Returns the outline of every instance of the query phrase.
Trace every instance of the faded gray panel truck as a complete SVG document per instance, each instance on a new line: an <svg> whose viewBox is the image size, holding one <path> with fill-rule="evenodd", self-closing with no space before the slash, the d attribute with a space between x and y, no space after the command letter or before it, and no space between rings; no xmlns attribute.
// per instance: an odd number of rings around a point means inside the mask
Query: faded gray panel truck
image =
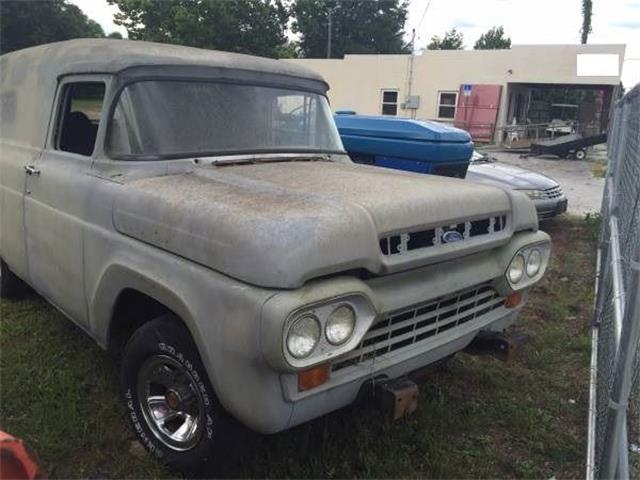
<svg viewBox="0 0 640 480"><path fill-rule="evenodd" d="M207 462L236 420L260 433L278 432L347 405L372 381L398 378L463 349L478 335L502 330L514 321L530 287L543 276L550 254L550 238L539 230L533 203L520 193L458 180L353 164L344 152L326 98L328 86L318 75L287 62L175 46L115 40L73 40L14 52L0 57L1 86L0 215L1 296L12 297L27 283L104 347L120 356L123 395L134 430L143 444L170 465L185 468Z"/></svg>

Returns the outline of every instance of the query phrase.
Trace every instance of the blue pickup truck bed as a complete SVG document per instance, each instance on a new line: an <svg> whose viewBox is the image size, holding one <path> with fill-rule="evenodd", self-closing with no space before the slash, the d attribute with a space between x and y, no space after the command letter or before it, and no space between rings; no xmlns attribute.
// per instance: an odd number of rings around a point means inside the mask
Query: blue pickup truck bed
<svg viewBox="0 0 640 480"><path fill-rule="evenodd" d="M467 132L440 123L385 116L368 116L348 114L336 114L335 119L343 143L352 160L356 162L403 170L464 178L473 150L473 144L470 136Z"/></svg>

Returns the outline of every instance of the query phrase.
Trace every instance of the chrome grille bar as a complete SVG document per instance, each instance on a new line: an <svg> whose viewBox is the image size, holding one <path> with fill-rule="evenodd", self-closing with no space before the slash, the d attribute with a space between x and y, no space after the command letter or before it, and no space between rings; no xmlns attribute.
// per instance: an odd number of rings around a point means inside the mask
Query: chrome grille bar
<svg viewBox="0 0 640 480"><path fill-rule="evenodd" d="M561 187L559 186L555 186L557 187L552 187L548 189L543 190L543 192L546 198L551 199L558 198L564 195Z"/></svg>
<svg viewBox="0 0 640 480"><path fill-rule="evenodd" d="M386 256L392 256L403 255L410 251L440 246L450 241L445 235L455 235L455 241L467 241L474 237L494 235L505 230L507 226L507 215L496 215L494 216L447 225L442 225L423 230L400 233L382 237L379 242L381 252Z"/></svg>
<svg viewBox="0 0 640 480"><path fill-rule="evenodd" d="M333 371L361 363L366 360L425 341L453 328L478 318L504 305L504 297L500 297L493 288L487 285L481 285L473 287L421 304L393 312L388 315L371 327L357 348L336 360L333 365Z"/></svg>

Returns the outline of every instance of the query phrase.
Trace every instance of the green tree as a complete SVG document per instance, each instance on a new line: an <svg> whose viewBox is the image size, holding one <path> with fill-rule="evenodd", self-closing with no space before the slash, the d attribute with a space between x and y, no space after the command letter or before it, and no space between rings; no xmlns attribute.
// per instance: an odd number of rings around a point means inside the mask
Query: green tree
<svg viewBox="0 0 640 480"><path fill-rule="evenodd" d="M134 39L178 44L272 57L277 57L282 47L286 45L285 31L289 15L281 0L172 0L108 0L110 4L117 5L120 11L114 15L115 24L126 27L130 39Z"/></svg>
<svg viewBox="0 0 640 480"><path fill-rule="evenodd" d="M592 0L582 0L582 17L581 40L582 45L587 43L589 33L591 33L592 29L591 21L592 13Z"/></svg>
<svg viewBox="0 0 640 480"><path fill-rule="evenodd" d="M76 38L97 37L104 37L104 32L98 23L88 18L78 7L63 0L35 0L31 1L3 0L0 3L0 54L41 44Z"/></svg>
<svg viewBox="0 0 640 480"><path fill-rule="evenodd" d="M289 41L281 46L277 50L277 58L298 58L298 47L297 43Z"/></svg>
<svg viewBox="0 0 640 480"><path fill-rule="evenodd" d="M341 58L347 53L359 54L390 54L409 53L409 48L404 39L404 27L407 17L408 0L297 0L290 6L294 18L291 28L293 32L300 35L299 52L301 56L311 58L327 58L327 45L329 25L329 17L331 17L331 58Z"/></svg>
<svg viewBox="0 0 640 480"><path fill-rule="evenodd" d="M481 35L474 45L474 49L509 49L511 46L511 40L509 37L505 37L503 26L496 27L494 26L485 33Z"/></svg>
<svg viewBox="0 0 640 480"><path fill-rule="evenodd" d="M123 39L122 33L115 31L110 33L107 36L107 38L114 39Z"/></svg>
<svg viewBox="0 0 640 480"><path fill-rule="evenodd" d="M462 32L458 32L454 27L452 30L445 32L444 37L434 36L431 38L431 42L427 46L427 50L462 50L464 47L464 41Z"/></svg>

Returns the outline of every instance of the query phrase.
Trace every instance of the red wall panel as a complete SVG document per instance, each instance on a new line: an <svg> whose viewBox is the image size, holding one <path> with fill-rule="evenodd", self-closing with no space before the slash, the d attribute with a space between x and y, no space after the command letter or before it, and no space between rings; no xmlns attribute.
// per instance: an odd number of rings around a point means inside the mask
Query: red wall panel
<svg viewBox="0 0 640 480"><path fill-rule="evenodd" d="M469 132L475 141L488 142L493 141L493 135L495 130L500 102L502 85L493 85L471 84L471 94L467 96L464 95L464 85L460 86L456 111L454 125Z"/></svg>

